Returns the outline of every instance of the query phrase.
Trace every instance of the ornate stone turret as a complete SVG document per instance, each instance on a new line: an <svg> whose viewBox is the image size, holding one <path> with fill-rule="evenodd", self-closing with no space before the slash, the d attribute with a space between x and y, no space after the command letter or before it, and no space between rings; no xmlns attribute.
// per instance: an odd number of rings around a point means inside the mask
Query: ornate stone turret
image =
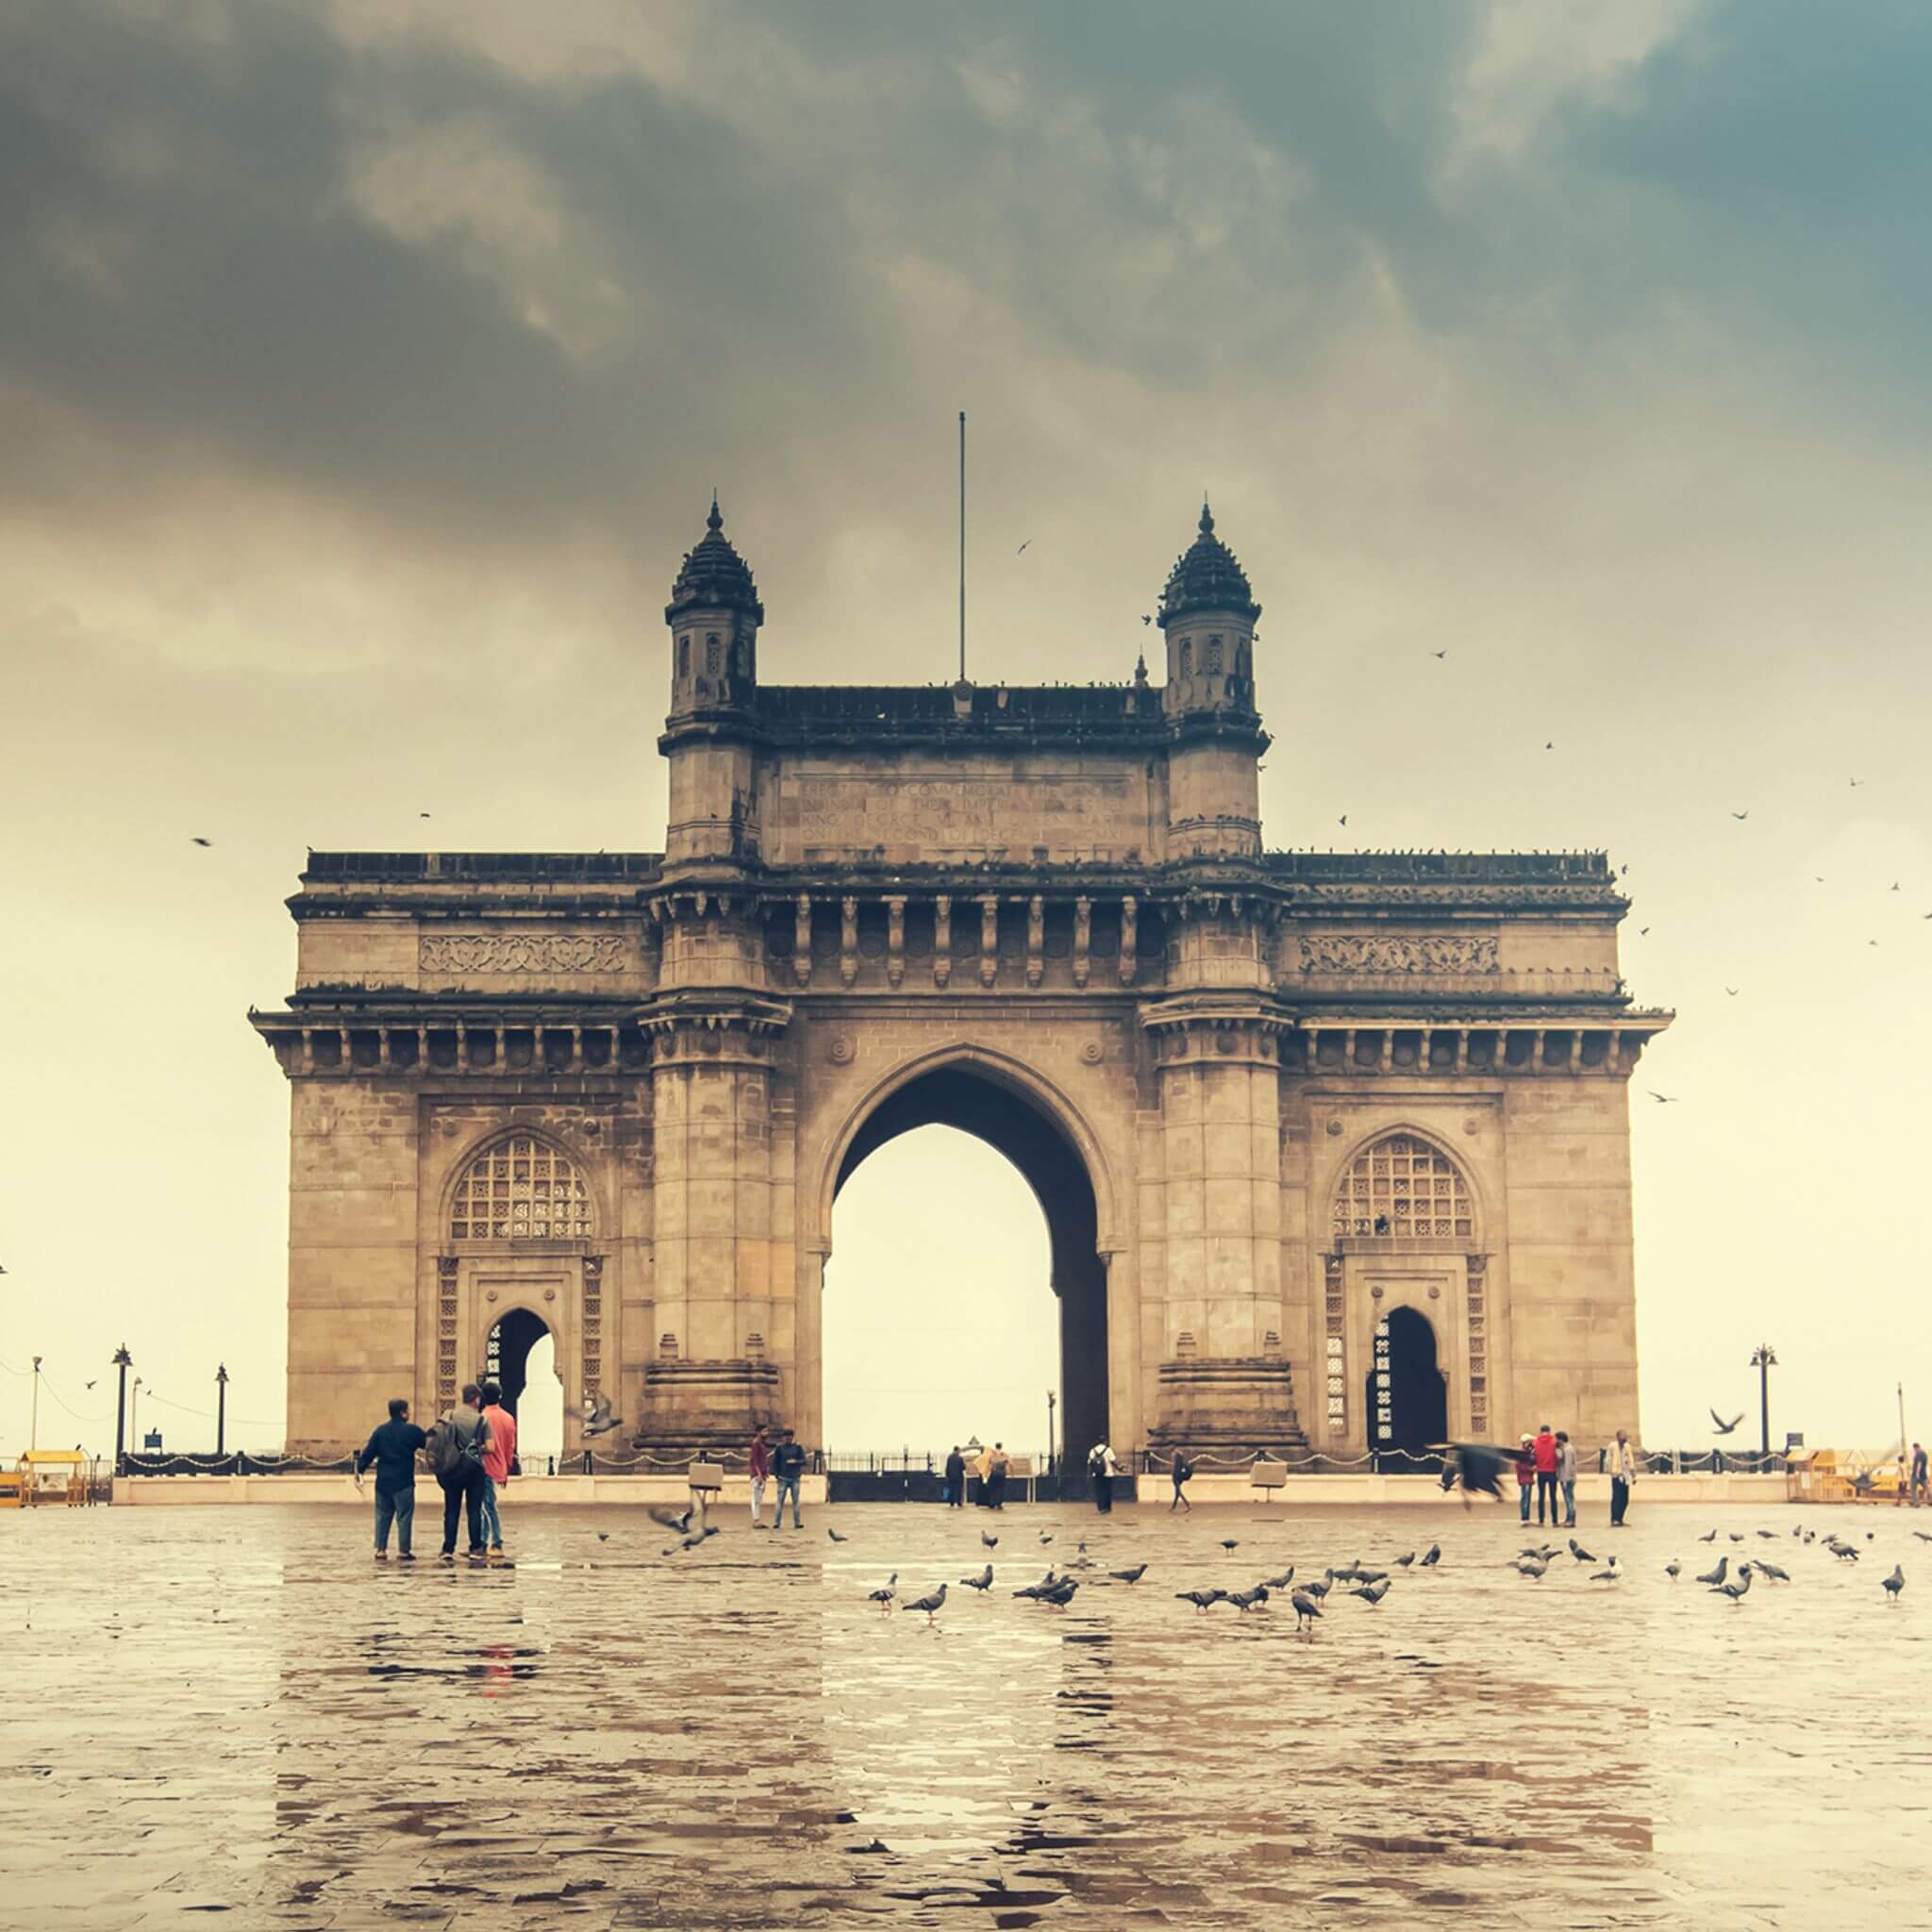
<svg viewBox="0 0 1932 1932"><path fill-rule="evenodd" d="M1253 600L1249 580L1232 553L1217 535L1210 508L1204 501L1196 540L1177 560L1166 583L1157 622L1167 639L1166 710L1173 716L1205 714L1252 720L1256 714L1253 665L1254 627L1261 609Z"/></svg>
<svg viewBox="0 0 1932 1932"><path fill-rule="evenodd" d="M673 633L673 718L722 708L747 708L755 701L757 633L765 616L752 572L723 532L723 518L714 493L705 537L684 558L664 613Z"/></svg>
<svg viewBox="0 0 1932 1932"><path fill-rule="evenodd" d="M672 632L673 681L671 710L659 747L671 763L671 789L666 863L755 857L758 838L753 813L752 756L746 736L757 704L757 638L765 614L752 572L726 537L714 493L705 537L684 558L664 613Z"/></svg>
<svg viewBox="0 0 1932 1932"><path fill-rule="evenodd" d="M1253 658L1256 622L1260 614L1246 575L1232 553L1215 533L1212 512L1204 500L1197 537L1170 572L1157 621L1166 639L1166 676L1161 705L1175 741L1170 758L1168 857L1257 856L1260 849L1257 763L1267 743L1256 707Z"/></svg>

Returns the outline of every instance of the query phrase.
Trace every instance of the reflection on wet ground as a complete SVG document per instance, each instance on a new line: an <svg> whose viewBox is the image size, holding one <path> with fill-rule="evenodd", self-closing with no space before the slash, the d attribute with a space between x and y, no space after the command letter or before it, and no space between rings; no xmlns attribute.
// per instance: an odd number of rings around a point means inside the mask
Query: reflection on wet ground
<svg viewBox="0 0 1932 1932"><path fill-rule="evenodd" d="M844 1507L797 1532L750 1534L740 1512L702 1550L671 1559L641 1512L516 1511L505 1507L518 1564L501 1571L371 1565L362 1513L316 1507L32 1512L0 1525L0 1604L11 1668L0 1724L0 1806L9 1817L0 1925L135 1927L223 1914L264 1927L1217 1926L1932 1926L1931 1548L1892 1510L1641 1508L1615 1540L1621 1583L1561 1553L1539 1583L1506 1566L1537 1534L1498 1509L1135 1511ZM1313 1639L1299 1640L1288 1604L1196 1613L1176 1590L1245 1586L1295 1563L1300 1581L1358 1557L1396 1578L1379 1607L1332 1591ZM1789 1570L1735 1605L1691 1581L1724 1554ZM1064 1611L1008 1593L1080 1556L1093 1563ZM938 1624L865 1600L894 1571L902 1600L951 1583ZM1840 1561L1792 1526L1854 1539L1863 1560ZM998 1532L993 1590L972 1592L988 1528ZM1436 1539L1444 1556L1430 1572L1391 1562ZM1903 1560L1908 1588L1894 1608L1879 1580ZM1600 1558L1613 1544L1601 1523L1579 1532ZM1131 1588L1106 1573L1144 1559L1150 1570Z"/></svg>

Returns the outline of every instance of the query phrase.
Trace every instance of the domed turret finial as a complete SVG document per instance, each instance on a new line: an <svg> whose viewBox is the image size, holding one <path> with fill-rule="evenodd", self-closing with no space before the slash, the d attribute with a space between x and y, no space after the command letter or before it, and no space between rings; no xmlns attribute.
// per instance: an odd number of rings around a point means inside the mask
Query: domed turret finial
<svg viewBox="0 0 1932 1932"><path fill-rule="evenodd" d="M712 532L722 531L723 521L719 506L717 491L714 486L709 512L707 520L708 527Z"/></svg>
<svg viewBox="0 0 1932 1932"><path fill-rule="evenodd" d="M1252 623L1261 612L1254 602L1250 583L1236 558L1217 534L1211 509L1205 493L1196 540L1176 562L1167 580L1156 622L1164 631L1176 619L1193 610L1229 613Z"/></svg>
<svg viewBox="0 0 1932 1932"><path fill-rule="evenodd" d="M723 520L715 488L707 520L707 533L687 556L672 590L672 600L666 610L667 622L673 622L680 609L702 607L737 609L750 614L754 622L762 625L764 612L757 594L753 574L723 533Z"/></svg>
<svg viewBox="0 0 1932 1932"><path fill-rule="evenodd" d="M1204 491L1204 503L1198 528L1201 535L1211 535L1215 527L1213 519L1207 496Z"/></svg>

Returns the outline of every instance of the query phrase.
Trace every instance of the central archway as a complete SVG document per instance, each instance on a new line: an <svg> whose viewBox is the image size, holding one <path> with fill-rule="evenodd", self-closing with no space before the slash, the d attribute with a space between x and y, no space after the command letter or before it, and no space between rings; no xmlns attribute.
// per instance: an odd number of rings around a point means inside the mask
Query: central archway
<svg viewBox="0 0 1932 1932"><path fill-rule="evenodd" d="M1048 1233L1052 1290L1058 1303L1060 1442L1065 1469L1077 1478L1088 1447L1108 1436L1109 1427L1107 1265L1100 1252L1101 1207L1089 1161L1046 1098L1014 1069L978 1057L952 1058L910 1074L862 1112L837 1157L825 1209L867 1157L901 1136L929 1125L948 1126L976 1138L1005 1157L1026 1181L1041 1208Z"/></svg>

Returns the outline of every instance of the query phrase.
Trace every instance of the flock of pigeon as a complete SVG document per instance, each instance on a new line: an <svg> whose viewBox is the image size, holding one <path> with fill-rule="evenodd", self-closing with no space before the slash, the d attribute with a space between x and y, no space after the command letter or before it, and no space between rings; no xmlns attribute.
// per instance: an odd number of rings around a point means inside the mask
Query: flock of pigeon
<svg viewBox="0 0 1932 1932"><path fill-rule="evenodd" d="M1297 1582L1294 1564L1241 1591L1210 1586L1174 1592L1201 1615L1224 1603L1244 1616L1285 1593L1295 1616L1297 1633L1311 1638L1332 1591L1346 1585L1342 1593L1378 1608L1401 1572L1431 1570L1441 1562L1441 1545L1432 1542L1424 1552L1409 1551L1393 1558L1388 1571L1366 1566L1358 1559ZM1790 1584L1790 1573L1763 1554L1733 1563L1727 1553L1708 1571L1692 1579L1736 1605L1748 1593L1755 1574L1773 1584ZM1050 1561L1044 1577L1009 1592L1016 1599L1065 1609L1084 1584L1079 1572L1098 1569L1082 1541L1073 1562L1063 1571ZM951 1586L942 1583L924 1594L901 1600L896 1571L866 1599L887 1615L894 1608L924 1614L930 1626L945 1605ZM1627 1574L1615 1554L1602 1560L1574 1537L1567 1540L1567 1553L1594 1584L1617 1587ZM1508 1564L1522 1576L1540 1583L1565 1547L1550 1543L1524 1547ZM1832 1532L1823 1537L1797 1524L1790 1533L1805 1548L1821 1541L1838 1561L1857 1563L1864 1549ZM958 1578L958 1587L985 1595L994 1588L994 1568L990 1559L977 1574ZM1146 1576L1148 1563L1106 1571L1107 1583L1132 1586ZM1906 1584L1901 1563L1880 1581L1890 1605L1898 1604ZM1674 1558L1663 1568L1674 1584L1684 1567ZM1758 1528L1757 1539L1782 1542L1780 1532ZM1240 1547L1240 1539L1228 1537L1220 1545L1231 1557ZM990 1551L998 1545L999 1536L981 1532L981 1543ZM1053 1543L1053 1534L1041 1531L1038 1538L1042 1546ZM1713 1543L1720 1533L1714 1528L1699 1541ZM1913 1531L1920 1540L1932 1543L1932 1533ZM1742 1532L1730 1532L1732 1542L1746 1541ZM833 1541L847 1541L837 1530L829 1530Z"/></svg>

